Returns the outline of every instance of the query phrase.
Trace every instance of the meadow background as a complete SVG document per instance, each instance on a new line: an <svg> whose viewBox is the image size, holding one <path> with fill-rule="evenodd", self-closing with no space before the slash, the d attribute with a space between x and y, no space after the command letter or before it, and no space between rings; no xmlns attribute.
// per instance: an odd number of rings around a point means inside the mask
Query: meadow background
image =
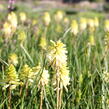
<svg viewBox="0 0 109 109"><path fill-rule="evenodd" d="M14 5L15 9L13 11L7 10L8 3L3 1L0 5L0 109L109 109L109 75L108 70L109 62L109 32L108 7L107 3L102 2L102 6L100 3L92 3L81 5L80 3L76 4L66 4L54 2L40 2L36 1L30 2L18 2ZM65 64L65 68L63 72L58 72L62 63L63 66L63 61ZM53 55L52 53L56 50L58 50L57 54ZM101 8L97 8L98 5ZM50 55L52 57L49 59ZM67 51L67 53L64 52Z"/></svg>

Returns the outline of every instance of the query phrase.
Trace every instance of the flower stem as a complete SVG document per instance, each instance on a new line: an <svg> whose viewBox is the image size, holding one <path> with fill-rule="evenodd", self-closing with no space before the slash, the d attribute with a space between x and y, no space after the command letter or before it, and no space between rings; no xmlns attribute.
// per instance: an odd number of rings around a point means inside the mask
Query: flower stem
<svg viewBox="0 0 109 109"><path fill-rule="evenodd" d="M28 81L27 79L25 86L26 92L26 97L28 94Z"/></svg>
<svg viewBox="0 0 109 109"><path fill-rule="evenodd" d="M61 109L62 99L62 95L63 89L61 87L60 91L59 102L59 109Z"/></svg>
<svg viewBox="0 0 109 109"><path fill-rule="evenodd" d="M22 96L22 85L20 88L20 96Z"/></svg>
<svg viewBox="0 0 109 109"><path fill-rule="evenodd" d="M59 109L59 95L60 97L59 90L59 73L57 71L57 108L55 109Z"/></svg>
<svg viewBox="0 0 109 109"><path fill-rule="evenodd" d="M40 96L40 109L42 109L43 101L44 88L43 84L42 86Z"/></svg>
<svg viewBox="0 0 109 109"><path fill-rule="evenodd" d="M9 86L8 91L8 109L11 109L11 90Z"/></svg>
<svg viewBox="0 0 109 109"><path fill-rule="evenodd" d="M33 60L27 51L24 47L23 44L20 45L21 47L24 51L27 56L31 62L33 64L34 64Z"/></svg>

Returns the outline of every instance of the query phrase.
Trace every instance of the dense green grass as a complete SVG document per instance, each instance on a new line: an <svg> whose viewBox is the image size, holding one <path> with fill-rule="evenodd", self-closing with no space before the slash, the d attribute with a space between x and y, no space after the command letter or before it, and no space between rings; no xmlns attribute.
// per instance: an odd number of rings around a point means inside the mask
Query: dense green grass
<svg viewBox="0 0 109 109"><path fill-rule="evenodd" d="M102 15L97 14L97 17L100 17L100 25L96 30L94 33L95 45L91 46L89 46L90 41L89 40L90 33L89 33L87 28L82 34L80 30L77 36L73 36L72 33L68 32L64 38L61 37L63 37L70 26L70 23L67 28L66 26L67 25L63 24L63 20L59 25L61 26L61 31L59 32L56 31L57 24L56 23L53 19L54 15L53 11L50 11L52 19L52 20L51 24L47 28L46 34L45 31L46 27L44 26L42 22L42 18L43 12L36 13L30 12L30 9L28 13L27 11L27 21L25 24L21 24L20 20L16 31L10 40L6 41L3 33L0 29L1 36L0 34L0 74L1 82L4 77L7 67L6 63L8 63L9 54L12 53L16 53L18 57L18 64L16 67L17 75L20 72L22 67L26 64L28 64L31 68L36 66L40 62L43 70L43 66L44 67L49 71L50 76L50 80L49 85L44 89L46 89L44 94L43 105L43 109L55 109L56 107L56 92L54 87L51 81L52 81L52 76L54 72L52 70L48 63L46 56L48 51L47 50L43 51L42 50L39 45L41 37L46 36L47 40L47 44L49 47L50 43L50 40L56 41L62 38L62 42L65 44L68 51L68 65L70 72L70 84L68 87L68 92L64 89L63 88L62 103L61 109L108 109L109 103L108 104L109 97L108 84L103 77L103 74L106 70L108 73L108 62L109 60L108 55L108 51L105 51L105 34L103 26L103 22L104 22ZM22 96L20 96L20 86L19 86L11 92L12 97L11 101L11 105L12 109L39 109L40 103L40 90L38 90L38 82L40 78L41 71L40 71L34 82L29 86L28 87L28 94L26 94L26 90L24 85L22 92ZM1 86L0 87L0 109L7 109L9 105L8 102L8 93L9 93L8 89L2 91L3 85L2 81L1 83L0 81ZM27 37L23 44L24 48L24 50L22 47L19 40L18 41L19 33L22 29L24 31ZM86 16L86 12L85 15L84 14L80 14L68 16L69 17L71 21L74 17L79 23L79 18L82 16ZM34 26L32 26L31 21L33 19L37 19L39 23ZM89 17L91 18L96 16L96 14L90 14L92 15L87 14L88 19ZM6 20L3 15L2 21L1 22ZM36 34L39 28L40 32ZM17 16L18 14L20 12L17 12Z"/></svg>

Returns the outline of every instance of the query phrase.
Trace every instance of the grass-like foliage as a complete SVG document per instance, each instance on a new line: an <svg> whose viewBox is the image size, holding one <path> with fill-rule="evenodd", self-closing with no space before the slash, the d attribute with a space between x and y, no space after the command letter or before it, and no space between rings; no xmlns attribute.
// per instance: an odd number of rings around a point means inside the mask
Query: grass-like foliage
<svg viewBox="0 0 109 109"><path fill-rule="evenodd" d="M109 109L109 69L108 71L109 62L108 64L109 58L109 20L103 19L102 15L90 14L92 15L87 14L87 17L84 17L84 14L70 15L71 16L66 15L64 11L37 12L30 12L33 10L29 10L29 12L18 11L18 12L5 13L1 18L0 24L0 109L63 109Z"/></svg>

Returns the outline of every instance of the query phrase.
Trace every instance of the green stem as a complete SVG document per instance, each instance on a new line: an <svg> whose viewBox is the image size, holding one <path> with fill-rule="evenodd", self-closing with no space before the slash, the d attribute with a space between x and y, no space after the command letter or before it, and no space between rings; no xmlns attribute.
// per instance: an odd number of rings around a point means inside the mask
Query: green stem
<svg viewBox="0 0 109 109"><path fill-rule="evenodd" d="M59 90L59 73L57 71L57 107L56 105L57 108L55 109L59 109L59 99L60 95Z"/></svg>
<svg viewBox="0 0 109 109"><path fill-rule="evenodd" d="M61 109L62 101L62 95L63 89L61 87L60 91L59 100L59 109Z"/></svg>
<svg viewBox="0 0 109 109"><path fill-rule="evenodd" d="M102 84L102 109L106 109L105 106L105 93L104 82Z"/></svg>
<svg viewBox="0 0 109 109"><path fill-rule="evenodd" d="M27 51L22 44L20 45L22 49L23 49L25 53L28 57L29 59L32 63L33 65L34 63L31 57Z"/></svg>
<svg viewBox="0 0 109 109"><path fill-rule="evenodd" d="M42 109L43 101L44 90L44 86L42 85L41 85L42 86L41 90L40 101L40 109Z"/></svg>
<svg viewBox="0 0 109 109"><path fill-rule="evenodd" d="M8 91L8 109L11 109L11 90L9 86Z"/></svg>

